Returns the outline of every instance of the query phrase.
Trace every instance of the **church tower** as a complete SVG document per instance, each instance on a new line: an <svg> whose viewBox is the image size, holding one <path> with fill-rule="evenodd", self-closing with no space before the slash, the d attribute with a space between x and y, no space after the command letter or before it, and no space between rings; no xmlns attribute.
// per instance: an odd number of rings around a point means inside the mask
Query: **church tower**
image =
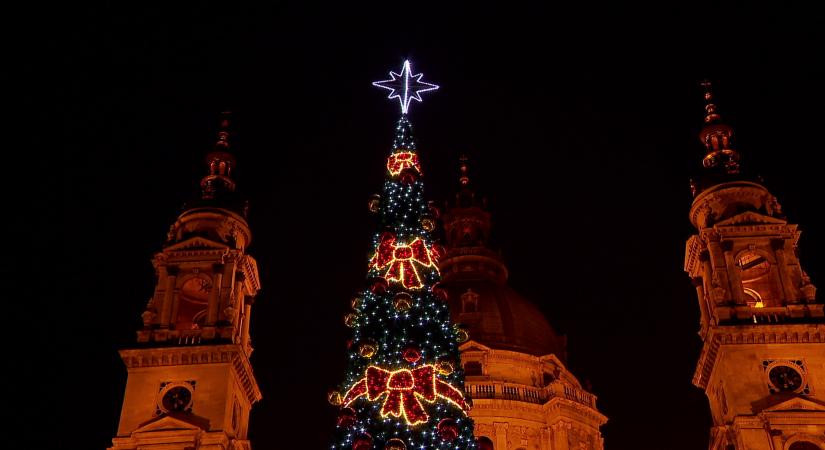
<svg viewBox="0 0 825 450"><path fill-rule="evenodd" d="M249 334L252 301L260 288L256 261L245 253L252 237L246 219L246 203L238 198L232 177L235 161L229 145L228 118L224 115L217 143L206 159L208 174L201 180L201 198L188 204L169 230L166 243L152 261L156 274L156 286L143 314L143 328L137 331L137 342L132 348L121 350L120 355L127 368L128 375L119 425L111 450L142 450L249 449L247 426L251 405L262 398L248 358L252 350Z"/></svg>
<svg viewBox="0 0 825 450"><path fill-rule="evenodd" d="M802 267L797 254L800 232L796 225L788 222L776 198L759 180L740 168L740 154L734 149L732 128L722 122L708 84L705 82L706 116L700 138L706 148L702 173L692 184L694 198L689 217L698 232L687 241L685 267L696 288L701 318L699 334L704 343L693 379L694 384L705 391L709 400L713 421L709 450L825 450L825 318L822 301L816 300L816 289Z"/></svg>
<svg viewBox="0 0 825 450"><path fill-rule="evenodd" d="M491 216L482 200L471 186L466 159L462 158L459 190L454 202L448 204L443 219L448 247L447 253L440 263L443 286L447 291L454 322L463 324L469 338L460 348L467 392L474 401L470 412L481 450L603 450L600 428L608 419L596 409L596 397L585 390L576 378L566 367L566 338L557 335L537 307L507 286L508 270L501 257L489 247Z"/></svg>

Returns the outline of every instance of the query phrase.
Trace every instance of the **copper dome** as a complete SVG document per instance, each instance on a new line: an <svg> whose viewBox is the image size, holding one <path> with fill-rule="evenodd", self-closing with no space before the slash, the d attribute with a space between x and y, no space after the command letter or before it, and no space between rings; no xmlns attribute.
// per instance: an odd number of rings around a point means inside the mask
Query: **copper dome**
<svg viewBox="0 0 825 450"><path fill-rule="evenodd" d="M441 284L447 292L453 320L465 326L470 339L492 348L522 352L539 356L553 354L562 360L566 359L566 340L564 336L557 335L540 310L533 304L507 285L508 271L500 256L488 246L491 225L490 214L486 208L486 202L477 195L470 185L466 160L462 158L460 188L453 205L448 203L443 222L448 252L439 264L443 280Z"/></svg>
<svg viewBox="0 0 825 450"><path fill-rule="evenodd" d="M566 339L562 336L557 335L540 310L533 304L507 285L489 280L464 280L444 283L444 287L448 293L451 312L455 321L464 325L469 333L470 339L492 348L517 351L539 356L553 354L564 361Z"/></svg>

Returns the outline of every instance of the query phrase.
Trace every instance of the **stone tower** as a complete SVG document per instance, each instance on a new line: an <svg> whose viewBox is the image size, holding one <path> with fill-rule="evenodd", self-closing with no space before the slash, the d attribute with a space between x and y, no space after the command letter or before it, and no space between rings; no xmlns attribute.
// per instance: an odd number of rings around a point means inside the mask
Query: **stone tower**
<svg viewBox="0 0 825 450"><path fill-rule="evenodd" d="M538 309L507 285L508 271L501 257L488 246L491 224L491 218L483 200L477 196L469 181L466 160L462 158L460 188L454 203L448 204L443 220L448 244L447 254L440 263L443 285L447 292L454 321L464 324L470 339L461 345L461 358L466 377L466 390L474 401L470 414L475 423L481 450L601 450L603 446L599 428L608 419L595 408L596 397L585 390L575 377L565 366L566 338L557 335Z"/></svg>
<svg viewBox="0 0 825 450"><path fill-rule="evenodd" d="M137 345L119 352L129 372L118 430L110 450L140 450L249 449L247 426L251 405L262 398L248 358L253 350L248 337L252 302L260 287L256 262L246 251L252 237L246 219L246 204L238 198L231 174L236 162L229 146L228 119L224 116L217 145L207 156L208 173L201 181L201 198L189 204L170 228L166 243L153 259L157 284L142 316L143 328L137 331Z"/></svg>
<svg viewBox="0 0 825 450"><path fill-rule="evenodd" d="M816 299L816 289L800 264L797 254L800 233L795 224L788 223L776 198L760 181L741 170L739 153L733 148L732 129L721 121L712 97L709 84L705 82L706 118L700 137L707 150L701 175L692 184L694 198L689 217L698 232L687 241L685 268L694 283L698 298L701 320L699 333L704 343L692 383L704 390L709 400L714 425L711 431L710 450L825 450L825 320L822 302Z"/></svg>

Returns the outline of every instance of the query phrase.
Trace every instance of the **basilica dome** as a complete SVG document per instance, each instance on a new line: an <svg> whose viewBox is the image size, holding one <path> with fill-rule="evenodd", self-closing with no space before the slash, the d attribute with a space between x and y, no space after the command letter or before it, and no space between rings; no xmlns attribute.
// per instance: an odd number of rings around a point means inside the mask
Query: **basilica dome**
<svg viewBox="0 0 825 450"><path fill-rule="evenodd" d="M565 337L557 335L542 313L536 306L506 284L478 277L463 278L448 277L444 285L448 293L451 312L456 321L464 325L469 334L470 339L491 348L516 351L539 356L553 354L565 361Z"/></svg>
<svg viewBox="0 0 825 450"><path fill-rule="evenodd" d="M463 326L468 332L470 339L493 349L510 350L538 356L553 354L561 360L565 359L566 339L555 332L539 309L507 284L508 270L499 254L491 249L489 245L491 218L485 201L470 187L466 164L462 160L461 187L454 202L447 203L443 221L447 252L439 263L443 280L441 284L447 292L453 320Z"/></svg>

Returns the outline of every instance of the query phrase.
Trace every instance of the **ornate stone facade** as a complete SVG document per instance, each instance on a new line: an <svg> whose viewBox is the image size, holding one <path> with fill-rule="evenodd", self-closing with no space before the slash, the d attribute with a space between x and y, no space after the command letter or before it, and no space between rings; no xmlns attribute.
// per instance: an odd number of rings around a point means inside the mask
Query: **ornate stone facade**
<svg viewBox="0 0 825 450"><path fill-rule="evenodd" d="M137 346L119 352L129 372L118 430L110 450L250 449L247 427L251 406L262 397L248 359L252 351L249 330L252 302L260 287L256 261L245 252L252 237L245 218L245 205L235 197L234 183L230 177L234 159L229 152L228 135L225 122L216 149L208 155L209 173L202 182L203 197L188 206L171 227L165 247L153 258L157 281L154 293L142 315L143 328L137 331Z"/></svg>
<svg viewBox="0 0 825 450"><path fill-rule="evenodd" d="M490 231L490 215L469 185L466 163L462 165L461 188L454 204L448 206L444 219L449 251L441 263L443 285L449 293L451 311L455 321L468 329L470 339L461 346L462 363L465 371L467 392L474 401L471 413L482 450L603 450L603 443L599 428L608 419L596 409L596 397L585 390L565 366L565 338L556 334L536 307L507 286L507 269L499 256L487 247Z"/></svg>
<svg viewBox="0 0 825 450"><path fill-rule="evenodd" d="M800 234L796 225L788 223L776 198L758 181L740 173L738 153L731 147L732 130L721 122L708 91L708 116L701 137L708 150L704 168L689 216L698 233L687 241L685 269L694 281L700 310L700 335L704 343L693 380L695 385L705 390L709 400L714 426L711 432L710 450L825 450L825 305L816 299L816 289L804 271L796 254Z"/></svg>

